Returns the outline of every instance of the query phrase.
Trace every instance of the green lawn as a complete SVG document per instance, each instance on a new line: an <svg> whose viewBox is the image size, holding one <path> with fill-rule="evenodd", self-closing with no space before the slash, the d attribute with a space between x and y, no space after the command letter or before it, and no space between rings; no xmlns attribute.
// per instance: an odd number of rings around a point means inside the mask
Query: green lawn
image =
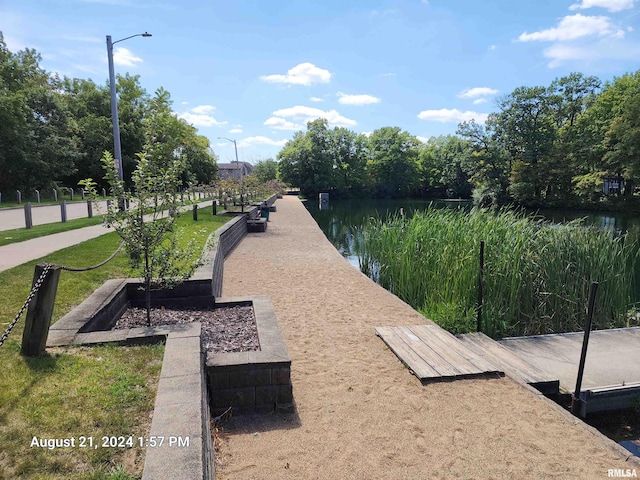
<svg viewBox="0 0 640 480"><path fill-rule="evenodd" d="M113 480L139 478L144 463L144 450L140 448L84 448L76 447L51 449L30 447L33 437L48 439L91 437L99 444L102 436L140 436L148 433L164 349L163 345L125 347L113 346L49 348L45 356L32 359L21 356L19 352L24 321L23 317L16 328L0 350L0 364L3 370L0 380L0 479L108 479ZM99 263L118 247L119 239L114 232L54 253L46 257L0 273L0 331L4 330L13 319L29 293L35 264L43 261L80 267ZM89 272L61 272L53 322L77 305L107 279L128 276L130 271L125 253L121 253L105 266ZM179 218L178 225L190 236L204 243L209 234L228 220L225 216L212 217L210 208L199 209L199 221L195 223L187 213Z"/></svg>
<svg viewBox="0 0 640 480"><path fill-rule="evenodd" d="M0 231L0 246L24 241L39 237L67 231L95 225L102 223L103 219L103 215L97 215L92 218L81 218L70 220L64 223L60 222L51 223L33 226L31 229L22 228L4 231ZM189 205L206 201L207 199L199 199L195 201L185 199L184 205Z"/></svg>
<svg viewBox="0 0 640 480"><path fill-rule="evenodd" d="M81 218L70 220L64 223L60 222L37 225L29 229L24 228L2 231L0 231L0 246L24 241L39 237L81 228L96 225L102 223L103 216L95 216L92 218Z"/></svg>

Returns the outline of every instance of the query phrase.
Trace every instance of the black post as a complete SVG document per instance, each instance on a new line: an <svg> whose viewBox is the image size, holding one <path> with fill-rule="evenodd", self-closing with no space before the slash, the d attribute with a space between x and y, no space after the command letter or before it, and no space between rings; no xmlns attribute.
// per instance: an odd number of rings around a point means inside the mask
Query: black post
<svg viewBox="0 0 640 480"><path fill-rule="evenodd" d="M572 398L571 409L572 413L576 414L580 412L582 403L584 403L580 399L580 394L586 358L586 356L594 311L596 294L599 284L596 282L592 282L587 313L587 318L585 323L583 341L577 376L576 385Z"/></svg>
<svg viewBox="0 0 640 480"><path fill-rule="evenodd" d="M38 291L34 296L28 308L23 332L21 354L32 357L42 355L45 349L57 291L58 282L61 270L60 266L52 266L46 275ZM39 279L44 269L44 265L36 264L32 286Z"/></svg>
<svg viewBox="0 0 640 480"><path fill-rule="evenodd" d="M91 200L87 200L87 204L88 218L92 218L93 216L92 202Z"/></svg>
<svg viewBox="0 0 640 480"><path fill-rule="evenodd" d="M477 332L482 332L482 319L483 297L483 281L484 259L484 252L485 242L481 240L480 245L479 263L478 280L478 289L477 312Z"/></svg>
<svg viewBox="0 0 640 480"><path fill-rule="evenodd" d="M193 220L196 221L198 220L198 208L197 204L194 204L192 208L193 212Z"/></svg>
<svg viewBox="0 0 640 480"><path fill-rule="evenodd" d="M63 200L60 205L61 207L61 220L63 223L67 221L66 201L67 200Z"/></svg>
<svg viewBox="0 0 640 480"><path fill-rule="evenodd" d="M212 203L212 213L214 216L217 215L217 200L213 200Z"/></svg>

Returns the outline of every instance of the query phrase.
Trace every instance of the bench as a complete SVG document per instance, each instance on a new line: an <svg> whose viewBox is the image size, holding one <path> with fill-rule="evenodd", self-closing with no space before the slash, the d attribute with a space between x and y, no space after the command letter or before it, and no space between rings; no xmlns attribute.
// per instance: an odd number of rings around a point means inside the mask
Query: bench
<svg viewBox="0 0 640 480"><path fill-rule="evenodd" d="M262 218L258 217L256 218L251 218L247 219L247 232L265 232L267 228L267 218Z"/></svg>

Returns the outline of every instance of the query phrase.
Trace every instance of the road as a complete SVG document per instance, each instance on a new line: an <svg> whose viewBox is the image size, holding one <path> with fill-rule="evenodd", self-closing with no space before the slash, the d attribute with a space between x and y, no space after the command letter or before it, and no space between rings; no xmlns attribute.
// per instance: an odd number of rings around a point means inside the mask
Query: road
<svg viewBox="0 0 640 480"><path fill-rule="evenodd" d="M34 226L61 221L61 208L60 204L41 205L32 205L32 222ZM11 208L0 209L0 231L11 230L21 228L25 228L25 215L24 208L17 207ZM87 201L67 203L67 219L86 218L88 214ZM106 201L101 201L93 204L93 214L96 215L106 211Z"/></svg>

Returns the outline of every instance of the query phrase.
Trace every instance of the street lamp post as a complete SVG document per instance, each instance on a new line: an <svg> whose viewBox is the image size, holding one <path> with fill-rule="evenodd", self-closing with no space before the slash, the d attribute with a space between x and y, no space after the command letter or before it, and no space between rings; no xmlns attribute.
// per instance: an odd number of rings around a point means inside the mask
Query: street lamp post
<svg viewBox="0 0 640 480"><path fill-rule="evenodd" d="M118 180L123 180L123 170L121 150L120 134L118 114L115 77L113 55L113 44L138 36L147 37L153 36L147 32L139 34L136 34L113 42L110 35L106 35L109 71L109 76L111 103L111 107L114 141L114 160L118 175Z"/></svg>
<svg viewBox="0 0 640 480"><path fill-rule="evenodd" d="M218 137L219 139L223 139L233 143L234 145L235 152L236 162L240 176L240 184L241 192L240 196L241 204L241 211L243 214L244 210L243 185L243 173L242 169L240 169L238 157L237 146L236 140L231 139L224 137Z"/></svg>

